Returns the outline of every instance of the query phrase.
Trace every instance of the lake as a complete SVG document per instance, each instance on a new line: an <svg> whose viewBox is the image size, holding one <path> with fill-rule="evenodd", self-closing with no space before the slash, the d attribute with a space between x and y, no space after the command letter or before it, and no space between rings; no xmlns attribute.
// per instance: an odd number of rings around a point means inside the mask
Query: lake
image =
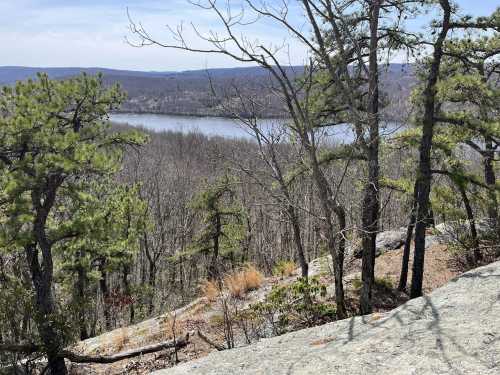
<svg viewBox="0 0 500 375"><path fill-rule="evenodd" d="M186 133L198 132L210 136L219 136L231 138L253 138L248 129L237 120L233 119L218 117L205 117L152 114L115 113L110 115L111 122L124 123L134 126L141 126L147 129L158 132L165 131L176 131ZM350 142L355 138L351 127L346 125L339 125L322 131L329 138L338 142ZM278 120L264 119L260 121L264 128L278 127L285 120ZM401 127L392 123L386 126L381 126L381 136L393 133Z"/></svg>
<svg viewBox="0 0 500 375"><path fill-rule="evenodd" d="M141 126L147 129L159 132L164 131L174 131L186 133L198 132L210 136L220 136L234 138L252 138L246 129L237 120L233 119L218 117L207 117L183 116L156 114L142 114L122 113L110 114L110 120L119 123L125 123L134 126ZM271 123L273 120L262 120L266 123Z"/></svg>

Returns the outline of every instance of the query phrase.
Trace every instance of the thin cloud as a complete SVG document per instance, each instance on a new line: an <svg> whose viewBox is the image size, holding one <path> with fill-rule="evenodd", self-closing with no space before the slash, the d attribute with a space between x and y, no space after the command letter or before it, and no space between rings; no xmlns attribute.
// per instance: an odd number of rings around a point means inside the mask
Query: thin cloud
<svg viewBox="0 0 500 375"><path fill-rule="evenodd" d="M63 0L0 0L0 42L2 46L2 65L48 66L99 66L116 68L146 70L171 70L202 69L208 67L223 67L239 65L229 58L215 55L205 56L191 54L181 51L151 47L138 49L132 47L125 42L125 37L133 38L128 28L127 7L134 19L141 22L158 40L167 41L172 38L165 25L176 26L182 21L195 23L201 31L222 30L213 13L201 10L189 4L187 0L87 0L83 1ZM291 46L291 63L300 64L304 62L307 55L304 47L273 23L262 21L256 24L244 28L244 33L252 40L257 40L267 45L271 44L280 45L285 40ZM460 0L460 5L475 14L487 14L495 8L489 1L481 2L466 0ZM292 21L305 32L309 32L299 9L296 5L292 9ZM187 32L187 38L195 47L204 45L192 32ZM232 5L242 4L242 0L231 0Z"/></svg>

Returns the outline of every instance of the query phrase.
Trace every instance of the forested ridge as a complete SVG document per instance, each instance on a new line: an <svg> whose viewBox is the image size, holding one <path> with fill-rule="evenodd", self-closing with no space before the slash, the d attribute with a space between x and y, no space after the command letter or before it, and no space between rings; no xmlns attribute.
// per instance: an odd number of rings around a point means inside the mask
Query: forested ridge
<svg viewBox="0 0 500 375"><path fill-rule="evenodd" d="M173 74L142 73L133 77L87 72L71 77L42 74L3 87L0 96L0 373L60 374L96 371L85 364L113 364L132 359L119 370L114 366L99 371L145 372L205 354L199 347L222 351L307 327L392 309L407 300L418 298L462 272L498 260L500 253L498 154L500 138L499 105L500 9L485 17L465 16L452 1L376 0L298 1L308 32L289 23L287 3L278 8L248 0L241 14L210 0L192 6L215 14L227 34L198 34L207 47L192 47L177 28L172 41L158 39L130 15L130 32L137 47L175 48L198 54L221 54L256 68ZM177 113L220 114L233 117L252 137L248 139L209 137L196 133L152 132L109 122L109 114L118 111L170 112L173 107ZM309 65L289 67L278 58L278 51L233 31L253 24L246 19L265 19L295 36L310 52ZM406 19L425 18L432 14L431 31L407 29ZM386 64L397 54L412 56L409 74L402 65ZM261 119L272 115L282 118L271 127L262 125ZM99 337L113 341L113 352L98 346ZM341 141L331 134L346 129L354 136ZM147 365L135 357L153 353ZM400 128L386 127L396 119ZM147 342L133 341L147 336Z"/></svg>
<svg viewBox="0 0 500 375"><path fill-rule="evenodd" d="M0 84L14 84L16 81L36 77L36 72L45 72L52 78L60 79L69 78L84 72L90 74L102 73L106 85L120 84L127 96L117 112L149 113L183 115L212 116L235 116L226 106L230 101L236 99L235 95L230 98L224 97L223 93L227 93L232 87L237 86L243 95L259 98L264 104L259 115L263 117L286 117L287 113L273 92L276 82L266 69L260 67L213 69L179 72L153 72L125 71L100 68L38 68L16 67L0 67ZM398 93L389 100L395 105L390 109L392 119L396 121L401 120L400 108L408 97L415 81L413 64L390 64L382 70L382 82L385 92L390 95ZM293 77L302 74L305 67L287 67ZM218 98L214 98L213 89L221 94Z"/></svg>

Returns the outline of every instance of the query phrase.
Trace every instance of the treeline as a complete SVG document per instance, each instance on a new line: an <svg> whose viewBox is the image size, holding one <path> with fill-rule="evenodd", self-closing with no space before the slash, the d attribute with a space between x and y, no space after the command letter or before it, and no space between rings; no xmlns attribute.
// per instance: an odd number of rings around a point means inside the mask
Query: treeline
<svg viewBox="0 0 500 375"><path fill-rule="evenodd" d="M236 87L241 95L258 98L260 111L258 115L265 118L286 118L288 114L279 97L275 94L278 84L274 77L262 67L255 68L240 68L174 73L159 77L116 76L111 74L105 74L104 79L107 84L119 83L128 95L120 109L121 112L169 114L178 115L225 116L234 116L233 112L227 109L233 101L238 100L238 95L234 94L227 98L223 93L231 92L231 88ZM402 104L406 102L416 81L413 64L389 64L381 70L381 83L391 105L385 109L392 121L398 121L402 119L400 109ZM303 74L304 67L285 67L289 76L293 79ZM238 115L247 116L253 115L240 106ZM218 95L214 96L213 91L217 91Z"/></svg>

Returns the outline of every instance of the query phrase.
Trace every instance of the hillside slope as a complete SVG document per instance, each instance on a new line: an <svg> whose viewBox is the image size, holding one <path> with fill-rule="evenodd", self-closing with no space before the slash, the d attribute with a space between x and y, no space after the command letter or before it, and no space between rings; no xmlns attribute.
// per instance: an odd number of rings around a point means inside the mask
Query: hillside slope
<svg viewBox="0 0 500 375"><path fill-rule="evenodd" d="M172 339L173 319L175 315L175 329L178 338L188 332L192 333L188 345L179 351L179 362L185 362L203 357L216 349L209 345L196 334L199 329L221 346L225 346L225 339L222 330L221 321L216 318L222 314L220 304L203 296L175 311L164 314L130 326L122 327L75 344L72 349L83 354L92 355L98 354L111 355ZM398 282L402 255L401 245L404 241L406 230L381 232L377 246L382 254L377 258L376 279L384 281L385 286L376 284L374 291L374 311L381 313L387 312L407 301L407 295L394 289ZM136 359L119 361L111 365L90 364L86 365L73 364L71 374L115 375L129 373L133 367L135 374L148 374L153 370L175 366L170 349L156 354L145 355ZM428 293L444 285L460 272L453 265L452 257L446 245L440 243L440 236L429 236L426 251L425 267L428 273L424 281L424 291ZM242 298L235 301L240 309L262 300L276 286L282 286L293 282L300 274L300 268L286 278L273 276L264 279L260 288L250 292ZM346 296L352 309L358 305L361 261L352 255L347 256L344 283ZM310 261L309 274L318 277L328 286L326 300L333 303L334 283L330 268L331 258L327 256ZM238 346L247 346L241 329L237 329L233 332Z"/></svg>
<svg viewBox="0 0 500 375"><path fill-rule="evenodd" d="M237 86L241 96L261 103L258 115L262 117L277 117L286 116L282 101L271 88L277 85L266 69L259 67L249 67L185 71L181 72L157 72L121 70L101 68L51 68L0 66L0 85L10 85L17 81L36 77L36 72L45 72L52 78L60 79L77 75L83 72L90 74L102 73L106 84L119 83L128 94L128 98L121 107L122 112L150 113L184 115L229 115L223 107L234 107L234 99L239 98L233 90ZM387 108L388 116L393 119L397 118L415 81L413 65L391 64L381 69L382 90L388 95L391 108ZM303 73L303 67L287 67L288 74L292 77ZM212 89L216 90L218 98L214 97Z"/></svg>
<svg viewBox="0 0 500 375"><path fill-rule="evenodd" d="M500 261L466 273L426 296L412 300L388 313L353 318L264 340L248 347L213 353L204 358L154 373L158 375L170 375L265 374L375 374L379 375L388 374L440 374L491 375L500 373Z"/></svg>

